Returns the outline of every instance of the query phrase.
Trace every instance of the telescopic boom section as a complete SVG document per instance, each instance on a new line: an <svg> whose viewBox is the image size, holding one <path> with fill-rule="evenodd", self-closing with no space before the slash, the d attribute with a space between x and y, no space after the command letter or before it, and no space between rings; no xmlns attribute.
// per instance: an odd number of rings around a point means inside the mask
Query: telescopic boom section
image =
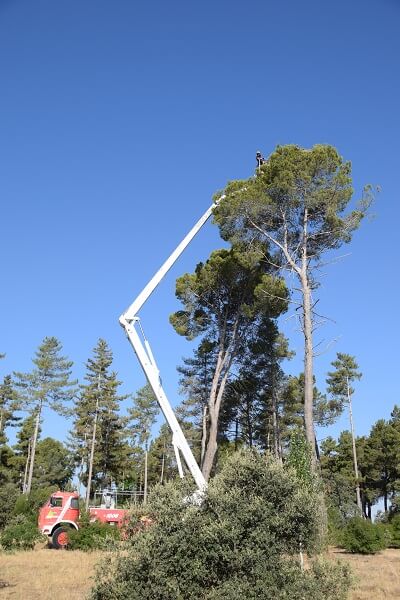
<svg viewBox="0 0 400 600"><path fill-rule="evenodd" d="M196 461L165 393L163 389L158 368L149 344L142 332L143 341L135 328L140 320L137 313L153 292L179 257L210 217L213 209L223 197L210 207L198 221L157 272L126 311L120 316L119 321L124 329L155 395L166 420L172 432L172 439L178 464L179 474L183 475L178 450L180 451L200 491L206 489L206 482Z"/></svg>

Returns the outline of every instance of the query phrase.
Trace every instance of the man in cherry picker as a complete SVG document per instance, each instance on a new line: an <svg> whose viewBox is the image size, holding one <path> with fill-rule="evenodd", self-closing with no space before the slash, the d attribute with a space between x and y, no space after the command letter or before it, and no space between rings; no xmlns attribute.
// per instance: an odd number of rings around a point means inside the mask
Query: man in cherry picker
<svg viewBox="0 0 400 600"><path fill-rule="evenodd" d="M257 167L258 169L265 163L265 159L262 155L260 151L257 151L256 154Z"/></svg>

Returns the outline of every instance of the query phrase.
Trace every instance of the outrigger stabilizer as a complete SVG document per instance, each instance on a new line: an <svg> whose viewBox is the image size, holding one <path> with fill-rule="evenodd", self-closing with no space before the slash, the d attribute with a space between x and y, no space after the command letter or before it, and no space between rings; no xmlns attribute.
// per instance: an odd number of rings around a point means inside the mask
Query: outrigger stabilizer
<svg viewBox="0 0 400 600"><path fill-rule="evenodd" d="M172 441L180 477L184 476L180 455L181 453L190 472L200 492L204 491L207 485L203 475L196 461L163 388L158 367L148 341L145 336L138 316L138 312L192 240L211 216L213 210L224 196L220 197L202 216L148 283L129 307L119 318L119 322L124 329L157 400L167 422L172 432ZM138 327L141 335L137 332Z"/></svg>

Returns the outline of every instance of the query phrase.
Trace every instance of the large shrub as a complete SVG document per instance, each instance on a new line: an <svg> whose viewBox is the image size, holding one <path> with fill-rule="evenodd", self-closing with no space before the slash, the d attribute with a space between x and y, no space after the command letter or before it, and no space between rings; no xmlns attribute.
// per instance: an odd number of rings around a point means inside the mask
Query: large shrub
<svg viewBox="0 0 400 600"><path fill-rule="evenodd" d="M5 551L26 550L33 549L36 544L40 541L44 541L45 537L40 533L36 524L26 518L25 516L21 515L22 516L15 517L12 522L3 529L0 533L0 548Z"/></svg>
<svg viewBox="0 0 400 600"><path fill-rule="evenodd" d="M6 483L0 486L0 530L4 528L8 524L12 517L16 500L17 500L19 493L17 486L11 483Z"/></svg>
<svg viewBox="0 0 400 600"><path fill-rule="evenodd" d="M21 494L17 499L13 511L13 515L24 515L29 520L37 524L39 510L57 488L52 486L50 487L46 487L33 489L30 494Z"/></svg>
<svg viewBox="0 0 400 600"><path fill-rule="evenodd" d="M133 527L136 532L116 561L104 563L98 573L98 581L91 598L98 600L257 600L264 598L299 600L345 600L349 586L349 573L346 567L313 562L310 570L302 571L298 555L300 544L305 551L312 552L318 539L319 525L319 497L312 484L306 485L297 478L293 471L287 471L271 457L263 457L254 452L242 451L230 456L221 472L212 480L200 506L190 502L189 493L185 483L169 484L154 490L147 509L153 525Z"/></svg>
<svg viewBox="0 0 400 600"><path fill-rule="evenodd" d="M78 530L72 529L68 532L68 549L76 550L77 549L84 551L91 551L99 549L107 550L108 549L115 549L116 543L120 538L120 530L115 526L96 521L90 522L90 515L83 510L80 517Z"/></svg>
<svg viewBox="0 0 400 600"><path fill-rule="evenodd" d="M391 518L389 526L390 528L391 538L390 540L389 545L394 548L400 548L400 514L397 513Z"/></svg>
<svg viewBox="0 0 400 600"><path fill-rule="evenodd" d="M383 528L378 525L360 517L355 517L349 521L343 531L341 538L342 543L341 544L345 549L353 553L366 554L374 554L386 547L385 532Z"/></svg>

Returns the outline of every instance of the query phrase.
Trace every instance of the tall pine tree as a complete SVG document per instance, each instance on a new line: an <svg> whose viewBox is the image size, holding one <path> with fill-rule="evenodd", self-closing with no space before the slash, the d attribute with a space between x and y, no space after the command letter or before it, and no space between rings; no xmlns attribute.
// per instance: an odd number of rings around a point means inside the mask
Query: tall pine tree
<svg viewBox="0 0 400 600"><path fill-rule="evenodd" d="M151 428L155 423L159 410L158 402L150 385L148 384L138 390L133 399L133 407L128 409L129 429L132 433L134 438L143 451L144 457L143 474L144 472L143 501L146 504L148 491L148 460L149 444L151 436Z"/></svg>
<svg viewBox="0 0 400 600"><path fill-rule="evenodd" d="M120 403L128 397L117 393L121 383L117 378L116 372L111 370L113 359L113 354L106 341L100 338L96 346L93 350L93 357L88 359L86 366L85 384L81 386L79 397L75 400L73 428L70 435L70 445L73 452L75 464L79 471L78 476L87 488L87 502L92 488L108 486L113 482L119 482L123 475L126 461L125 420L119 415Z"/></svg>
<svg viewBox="0 0 400 600"><path fill-rule="evenodd" d="M32 360L34 367L32 371L27 373L15 372L16 385L19 390L19 395L24 409L35 415L35 426L33 436L25 493L29 493L31 489L35 458L36 448L43 407L48 406L60 415L66 415L68 411L66 403L74 398L76 390L75 386L77 382L70 379L72 362L61 355L62 345L56 337L45 337Z"/></svg>

